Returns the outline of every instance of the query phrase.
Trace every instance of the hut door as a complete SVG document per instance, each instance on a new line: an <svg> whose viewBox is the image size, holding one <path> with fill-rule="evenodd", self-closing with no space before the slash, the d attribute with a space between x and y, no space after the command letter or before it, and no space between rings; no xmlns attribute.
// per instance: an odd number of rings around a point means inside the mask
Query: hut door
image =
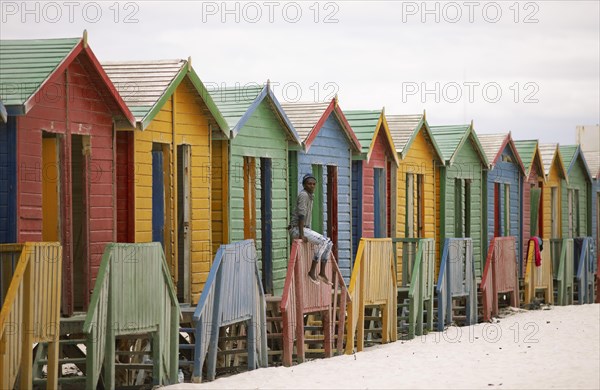
<svg viewBox="0 0 600 390"><path fill-rule="evenodd" d="M568 223L568 238L573 238L574 227L573 224L573 190L571 189L567 189L567 201Z"/></svg>
<svg viewBox="0 0 600 390"><path fill-rule="evenodd" d="M314 193L313 198L313 207L312 211L310 228L314 231L324 235L323 222L324 217L323 206L323 189L327 187L323 187L323 165L312 165L312 172L317 181L317 186Z"/></svg>
<svg viewBox="0 0 600 390"><path fill-rule="evenodd" d="M494 237L498 237L502 235L501 232L501 204L500 183L494 183Z"/></svg>
<svg viewBox="0 0 600 390"><path fill-rule="evenodd" d="M11 116L6 124L0 121L0 243L13 243L17 242L16 233L16 215L16 166L16 121L15 117Z"/></svg>
<svg viewBox="0 0 600 390"><path fill-rule="evenodd" d="M327 166L327 216L328 214L327 223L327 235L333 243L333 247L332 252L335 258L338 259L338 171L336 166Z"/></svg>
<svg viewBox="0 0 600 390"><path fill-rule="evenodd" d="M134 179L132 176L134 173L134 165L133 132L118 131L117 136L116 145L117 149L116 156L117 160L116 169L117 203L117 242L134 242L135 238L134 218L135 216L133 194L134 196Z"/></svg>
<svg viewBox="0 0 600 390"><path fill-rule="evenodd" d="M573 231L574 237L580 237L581 235L580 211L580 204L579 191L580 190L577 189L573 190L573 223L574 227Z"/></svg>
<svg viewBox="0 0 600 390"><path fill-rule="evenodd" d="M256 176L255 157L244 157L244 206L243 204L244 212L244 239L252 239L256 241Z"/></svg>
<svg viewBox="0 0 600 390"><path fill-rule="evenodd" d="M504 194L503 205L504 209L503 211L504 219L503 232L502 236L509 236L511 227L510 214L510 184L504 184Z"/></svg>
<svg viewBox="0 0 600 390"><path fill-rule="evenodd" d="M406 224L405 233L406 237L410 238L414 238L414 175L411 173L406 173L406 207L405 211L406 215Z"/></svg>
<svg viewBox="0 0 600 390"><path fill-rule="evenodd" d="M559 222L560 224L559 215L559 209L558 188L556 187L551 187L551 238L559 238Z"/></svg>
<svg viewBox="0 0 600 390"><path fill-rule="evenodd" d="M539 207L541 195L541 189L533 187L530 190L530 236L532 237L538 235L538 219L540 218Z"/></svg>
<svg viewBox="0 0 600 390"><path fill-rule="evenodd" d="M190 261L191 239L190 233L191 213L191 206L190 202L191 196L191 188L190 183L191 169L190 162L191 160L190 145L179 145L177 148L177 191L178 197L177 236L178 256L177 279L177 292L179 302L191 303L190 282Z"/></svg>
<svg viewBox="0 0 600 390"><path fill-rule="evenodd" d="M424 174L416 174L417 180L417 237L421 238L425 238L425 215L424 204L425 200L424 187Z"/></svg>
<svg viewBox="0 0 600 390"><path fill-rule="evenodd" d="M352 262L354 262L359 242L362 235L362 195L363 191L362 184L362 161L353 161L352 164Z"/></svg>
<svg viewBox="0 0 600 390"><path fill-rule="evenodd" d="M165 206L164 175L164 166L162 146L154 142L152 152L152 242L160 242L164 249Z"/></svg>
<svg viewBox="0 0 600 390"><path fill-rule="evenodd" d="M538 182L538 187L540 192L538 205L537 209L538 219L537 218L538 224L537 233L536 233L539 237L543 237L544 235L544 215L543 204L544 200L543 189L543 181L539 181L541 182Z"/></svg>
<svg viewBox="0 0 600 390"><path fill-rule="evenodd" d="M71 199L72 221L72 246L73 260L72 271L74 309L80 311L86 310L89 300L89 290L88 285L89 271L89 261L88 249L89 245L88 228L89 212L88 214L89 193L88 188L89 146L90 148L89 136L71 135Z"/></svg>
<svg viewBox="0 0 600 390"><path fill-rule="evenodd" d="M42 145L42 221L42 241L61 241L60 234L60 215L61 205L59 193L59 184L61 179L58 140L54 134L43 132Z"/></svg>
<svg viewBox="0 0 600 390"><path fill-rule="evenodd" d="M273 275L272 242L272 161L268 158L260 158L261 179L261 239L262 243L261 248L262 259L263 283L265 293L273 294Z"/></svg>
<svg viewBox="0 0 600 390"><path fill-rule="evenodd" d="M386 232L386 178L385 173L383 168L374 168L374 236L377 238L381 238L385 236Z"/></svg>

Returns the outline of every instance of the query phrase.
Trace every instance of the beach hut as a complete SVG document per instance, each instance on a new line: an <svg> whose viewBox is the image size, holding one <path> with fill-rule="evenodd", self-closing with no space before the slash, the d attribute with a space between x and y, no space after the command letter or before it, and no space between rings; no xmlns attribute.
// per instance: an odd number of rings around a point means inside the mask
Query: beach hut
<svg viewBox="0 0 600 390"><path fill-rule="evenodd" d="M3 85L0 95L8 114L8 120L0 130L0 156L7 156L3 168L7 173L0 201L8 203L8 208L0 207L4 215L0 216L0 242L59 241L63 247L62 294L62 311L66 314L87 309L105 245L116 240L115 217L116 204L115 187L115 123L134 124L134 117L119 95L89 46L85 32L82 38L26 40L0 40L0 75Z"/></svg>
<svg viewBox="0 0 600 390"><path fill-rule="evenodd" d="M543 212L541 216L543 222L541 234L543 240L558 239L563 237L562 224L561 226L562 214L561 202L562 194L562 188L566 183L567 177L567 173L557 144L543 144L539 143L539 148L543 163L546 182L541 195L542 198Z"/></svg>
<svg viewBox="0 0 600 390"><path fill-rule="evenodd" d="M391 186L395 181L398 159L395 148L386 119L384 109L371 111L361 110L345 111L346 116L361 145L361 153L353 157L352 170L352 197L353 259L355 258L360 238L379 238L392 237L395 232L395 212L391 212L395 206L395 186Z"/></svg>
<svg viewBox="0 0 600 390"><path fill-rule="evenodd" d="M525 169L510 132L499 134L482 134L478 136L491 168L486 172L487 180L487 223L485 227L487 231L487 237L485 241L485 254L493 237L514 237L516 259L521 259L522 237L521 217L522 209L522 188Z"/></svg>
<svg viewBox="0 0 600 390"><path fill-rule="evenodd" d="M329 102L321 103L292 103L282 104L283 109L298 133L303 145L301 151L289 151L290 162L290 208L294 208L298 192L302 187L302 176L311 172L317 179L319 188L316 192L313 204L312 229L330 238L333 243L333 253L344 278L349 281L351 261L351 183L352 155L361 153L361 146L338 104L336 97Z"/></svg>
<svg viewBox="0 0 600 390"><path fill-rule="evenodd" d="M396 177L395 190L395 198L396 210L394 227L395 233L395 240L402 239L436 239L436 212L438 205L436 190L436 167L444 163L440 150L434 140L424 113L413 115L385 115L399 160L399 165ZM397 256L397 279L399 283L408 279L402 273L404 265L402 256ZM409 242L402 242L401 247L413 245ZM411 253L416 253L413 247Z"/></svg>
<svg viewBox="0 0 600 390"><path fill-rule="evenodd" d="M467 125L439 126L431 126L433 137L444 159L444 164L440 167L436 182L436 190L439 195L440 203L437 215L438 232L436 238L439 246L447 238L472 238L472 253L476 280L480 280L482 273L485 256L484 250L486 237L484 224L487 218L486 208L485 179L484 173L488 166L487 158L471 123Z"/></svg>
<svg viewBox="0 0 600 390"><path fill-rule="evenodd" d="M570 238L582 237L591 235L591 181L592 175L579 145L560 145L559 149L565 165L568 178L566 185L562 187L562 222L563 236Z"/></svg>
<svg viewBox="0 0 600 390"><path fill-rule="evenodd" d="M522 261L527 255L527 246L530 238L536 236L543 237L543 224L544 226L542 192L544 187L545 181L544 167L537 140L518 140L514 142L525 169L525 174L523 184L522 209L521 223L522 229L522 244L523 248L521 259ZM522 276L524 271L523 267L520 267L520 275Z"/></svg>
<svg viewBox="0 0 600 390"><path fill-rule="evenodd" d="M212 131L225 138L229 133L224 120L203 84L192 67L190 60L173 60L110 62L103 63L104 68L136 118L136 126L121 126L117 135L116 145L117 157L117 237L119 242L161 242L176 287L180 303L196 304L209 273L212 255L211 238L211 187L210 172Z"/></svg>
<svg viewBox="0 0 600 390"><path fill-rule="evenodd" d="M213 143L213 167L221 167L213 171L213 198L220 202L213 215L213 222L222 221L221 225L213 224L213 244L224 244L254 238L265 293L280 295L283 288L289 254L289 236L287 228L290 216L289 203L289 193L288 152L291 146L298 149L302 141L274 95L268 81L265 86L253 85L213 90L209 92L226 120L231 140Z"/></svg>

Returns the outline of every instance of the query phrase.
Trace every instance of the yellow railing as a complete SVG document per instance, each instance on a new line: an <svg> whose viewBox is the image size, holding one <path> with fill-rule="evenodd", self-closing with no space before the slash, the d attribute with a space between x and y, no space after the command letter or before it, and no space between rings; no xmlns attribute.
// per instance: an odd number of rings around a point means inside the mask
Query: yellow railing
<svg viewBox="0 0 600 390"><path fill-rule="evenodd" d="M57 388L58 358L58 349L61 294L62 248L59 243L26 243L24 244L0 244L0 265L3 280L9 280L7 274L11 274L10 283L3 295L4 299L0 313L0 388L14 388L17 375L20 379L19 389L32 389L32 365L33 361L32 351L33 343L48 342L48 388Z"/></svg>

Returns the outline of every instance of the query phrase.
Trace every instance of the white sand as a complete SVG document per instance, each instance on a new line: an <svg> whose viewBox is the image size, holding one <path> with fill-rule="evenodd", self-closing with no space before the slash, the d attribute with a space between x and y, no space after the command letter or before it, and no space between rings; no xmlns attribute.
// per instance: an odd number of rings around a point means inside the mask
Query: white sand
<svg viewBox="0 0 600 390"><path fill-rule="evenodd" d="M600 304L579 306L553 307L549 310L523 311L496 320L491 324L480 324L469 327L451 327L444 333L431 333L413 340L369 348L360 353L312 361L289 368L277 367L256 370L200 384L182 384L167 387L171 389L375 389L439 388L470 389L542 389L547 388L600 389Z"/></svg>

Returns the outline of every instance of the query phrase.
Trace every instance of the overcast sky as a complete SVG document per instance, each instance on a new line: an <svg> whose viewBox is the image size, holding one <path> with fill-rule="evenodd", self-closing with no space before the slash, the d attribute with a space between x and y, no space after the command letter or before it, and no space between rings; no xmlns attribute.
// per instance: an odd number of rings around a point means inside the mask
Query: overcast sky
<svg viewBox="0 0 600 390"><path fill-rule="evenodd" d="M515 139L539 139L543 142L573 143L576 124L600 124L600 1L471 1L443 2L401 1L203 2L31 2L24 7L22 1L1 1L1 39L72 37L81 36L84 29L88 30L90 46L101 61L118 60L192 58L193 67L208 86L232 86L271 80L278 98L285 101L321 101L337 94L343 109L386 109L386 113L403 114L426 112L430 125L469 123L472 119L478 133L512 132Z"/></svg>

